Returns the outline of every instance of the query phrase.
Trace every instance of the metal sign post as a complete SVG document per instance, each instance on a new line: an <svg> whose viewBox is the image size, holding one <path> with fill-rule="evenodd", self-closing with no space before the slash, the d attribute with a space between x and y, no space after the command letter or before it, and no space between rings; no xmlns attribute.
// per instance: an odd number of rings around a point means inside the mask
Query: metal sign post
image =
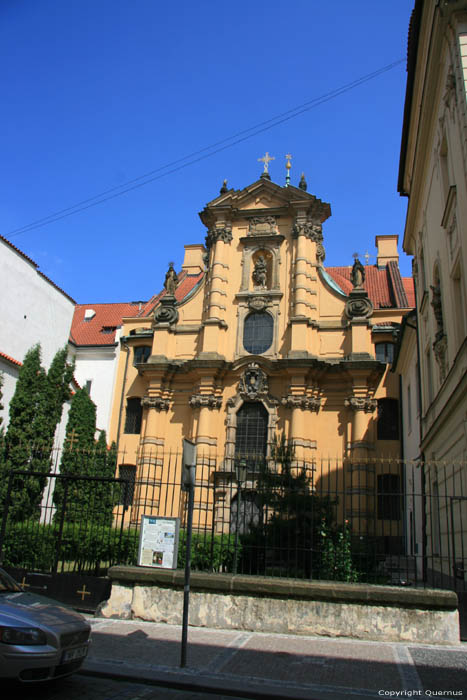
<svg viewBox="0 0 467 700"><path fill-rule="evenodd" d="M180 668L186 667L187 645L187 639L189 608L190 577L191 569L191 549L193 518L195 477L196 467L196 445L191 441L184 439L183 444L182 473L182 489L188 493L187 533L186 534L186 554L185 569L183 610L182 631L181 655Z"/></svg>

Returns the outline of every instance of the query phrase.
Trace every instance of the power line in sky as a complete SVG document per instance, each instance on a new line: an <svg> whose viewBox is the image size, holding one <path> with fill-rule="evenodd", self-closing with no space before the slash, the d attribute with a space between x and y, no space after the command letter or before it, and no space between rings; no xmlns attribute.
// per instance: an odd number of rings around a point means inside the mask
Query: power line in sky
<svg viewBox="0 0 467 700"><path fill-rule="evenodd" d="M50 224L116 198L190 166L273 128L329 101L378 77L405 62L405 58L393 62L323 95L303 103L289 110L234 134L228 137L171 162L102 192L92 197L82 200L71 206L59 210L45 217L36 220L22 227L14 229L5 235L10 238Z"/></svg>

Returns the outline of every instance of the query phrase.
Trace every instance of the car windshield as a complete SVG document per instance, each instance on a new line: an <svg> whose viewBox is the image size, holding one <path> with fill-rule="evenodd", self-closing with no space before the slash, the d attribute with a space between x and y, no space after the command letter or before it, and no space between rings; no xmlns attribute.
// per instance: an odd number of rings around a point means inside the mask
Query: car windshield
<svg viewBox="0 0 467 700"><path fill-rule="evenodd" d="M21 587L4 571L0 569L0 593L7 592L11 592L13 591L18 592L22 591Z"/></svg>

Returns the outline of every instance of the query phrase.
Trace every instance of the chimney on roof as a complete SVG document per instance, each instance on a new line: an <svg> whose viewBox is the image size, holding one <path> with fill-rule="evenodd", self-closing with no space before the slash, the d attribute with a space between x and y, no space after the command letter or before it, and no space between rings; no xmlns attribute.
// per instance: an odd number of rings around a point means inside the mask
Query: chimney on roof
<svg viewBox="0 0 467 700"><path fill-rule="evenodd" d="M397 248L398 240L398 235L381 235L375 237L375 244L377 248L377 268L385 268L390 261L394 261L398 263L399 257Z"/></svg>
<svg viewBox="0 0 467 700"><path fill-rule="evenodd" d="M181 270L185 270L189 274L199 274L204 268L203 257L206 251L202 244L193 244L189 245L185 245L185 255Z"/></svg>

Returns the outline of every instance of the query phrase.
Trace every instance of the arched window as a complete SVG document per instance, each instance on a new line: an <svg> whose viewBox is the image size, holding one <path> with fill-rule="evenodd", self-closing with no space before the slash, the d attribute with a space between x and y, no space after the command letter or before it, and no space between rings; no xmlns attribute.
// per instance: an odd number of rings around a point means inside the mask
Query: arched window
<svg viewBox="0 0 467 700"><path fill-rule="evenodd" d="M261 402L249 402L243 404L237 413L237 421L235 447L235 458L247 458L250 467L252 467L266 456L267 448L268 414L267 410Z"/></svg>
<svg viewBox="0 0 467 700"><path fill-rule="evenodd" d="M139 434L141 430L142 412L141 397L131 398L127 399L126 412L126 416L124 432L130 434Z"/></svg>
<svg viewBox="0 0 467 700"><path fill-rule="evenodd" d="M399 440L399 413L398 400L390 398L378 399L378 411L377 434L377 440Z"/></svg>
<svg viewBox="0 0 467 700"><path fill-rule="evenodd" d="M245 349L248 353L255 354L260 354L265 352L271 347L273 340L273 330L274 322L272 317L267 312L252 312L246 317L244 322L243 343Z"/></svg>

